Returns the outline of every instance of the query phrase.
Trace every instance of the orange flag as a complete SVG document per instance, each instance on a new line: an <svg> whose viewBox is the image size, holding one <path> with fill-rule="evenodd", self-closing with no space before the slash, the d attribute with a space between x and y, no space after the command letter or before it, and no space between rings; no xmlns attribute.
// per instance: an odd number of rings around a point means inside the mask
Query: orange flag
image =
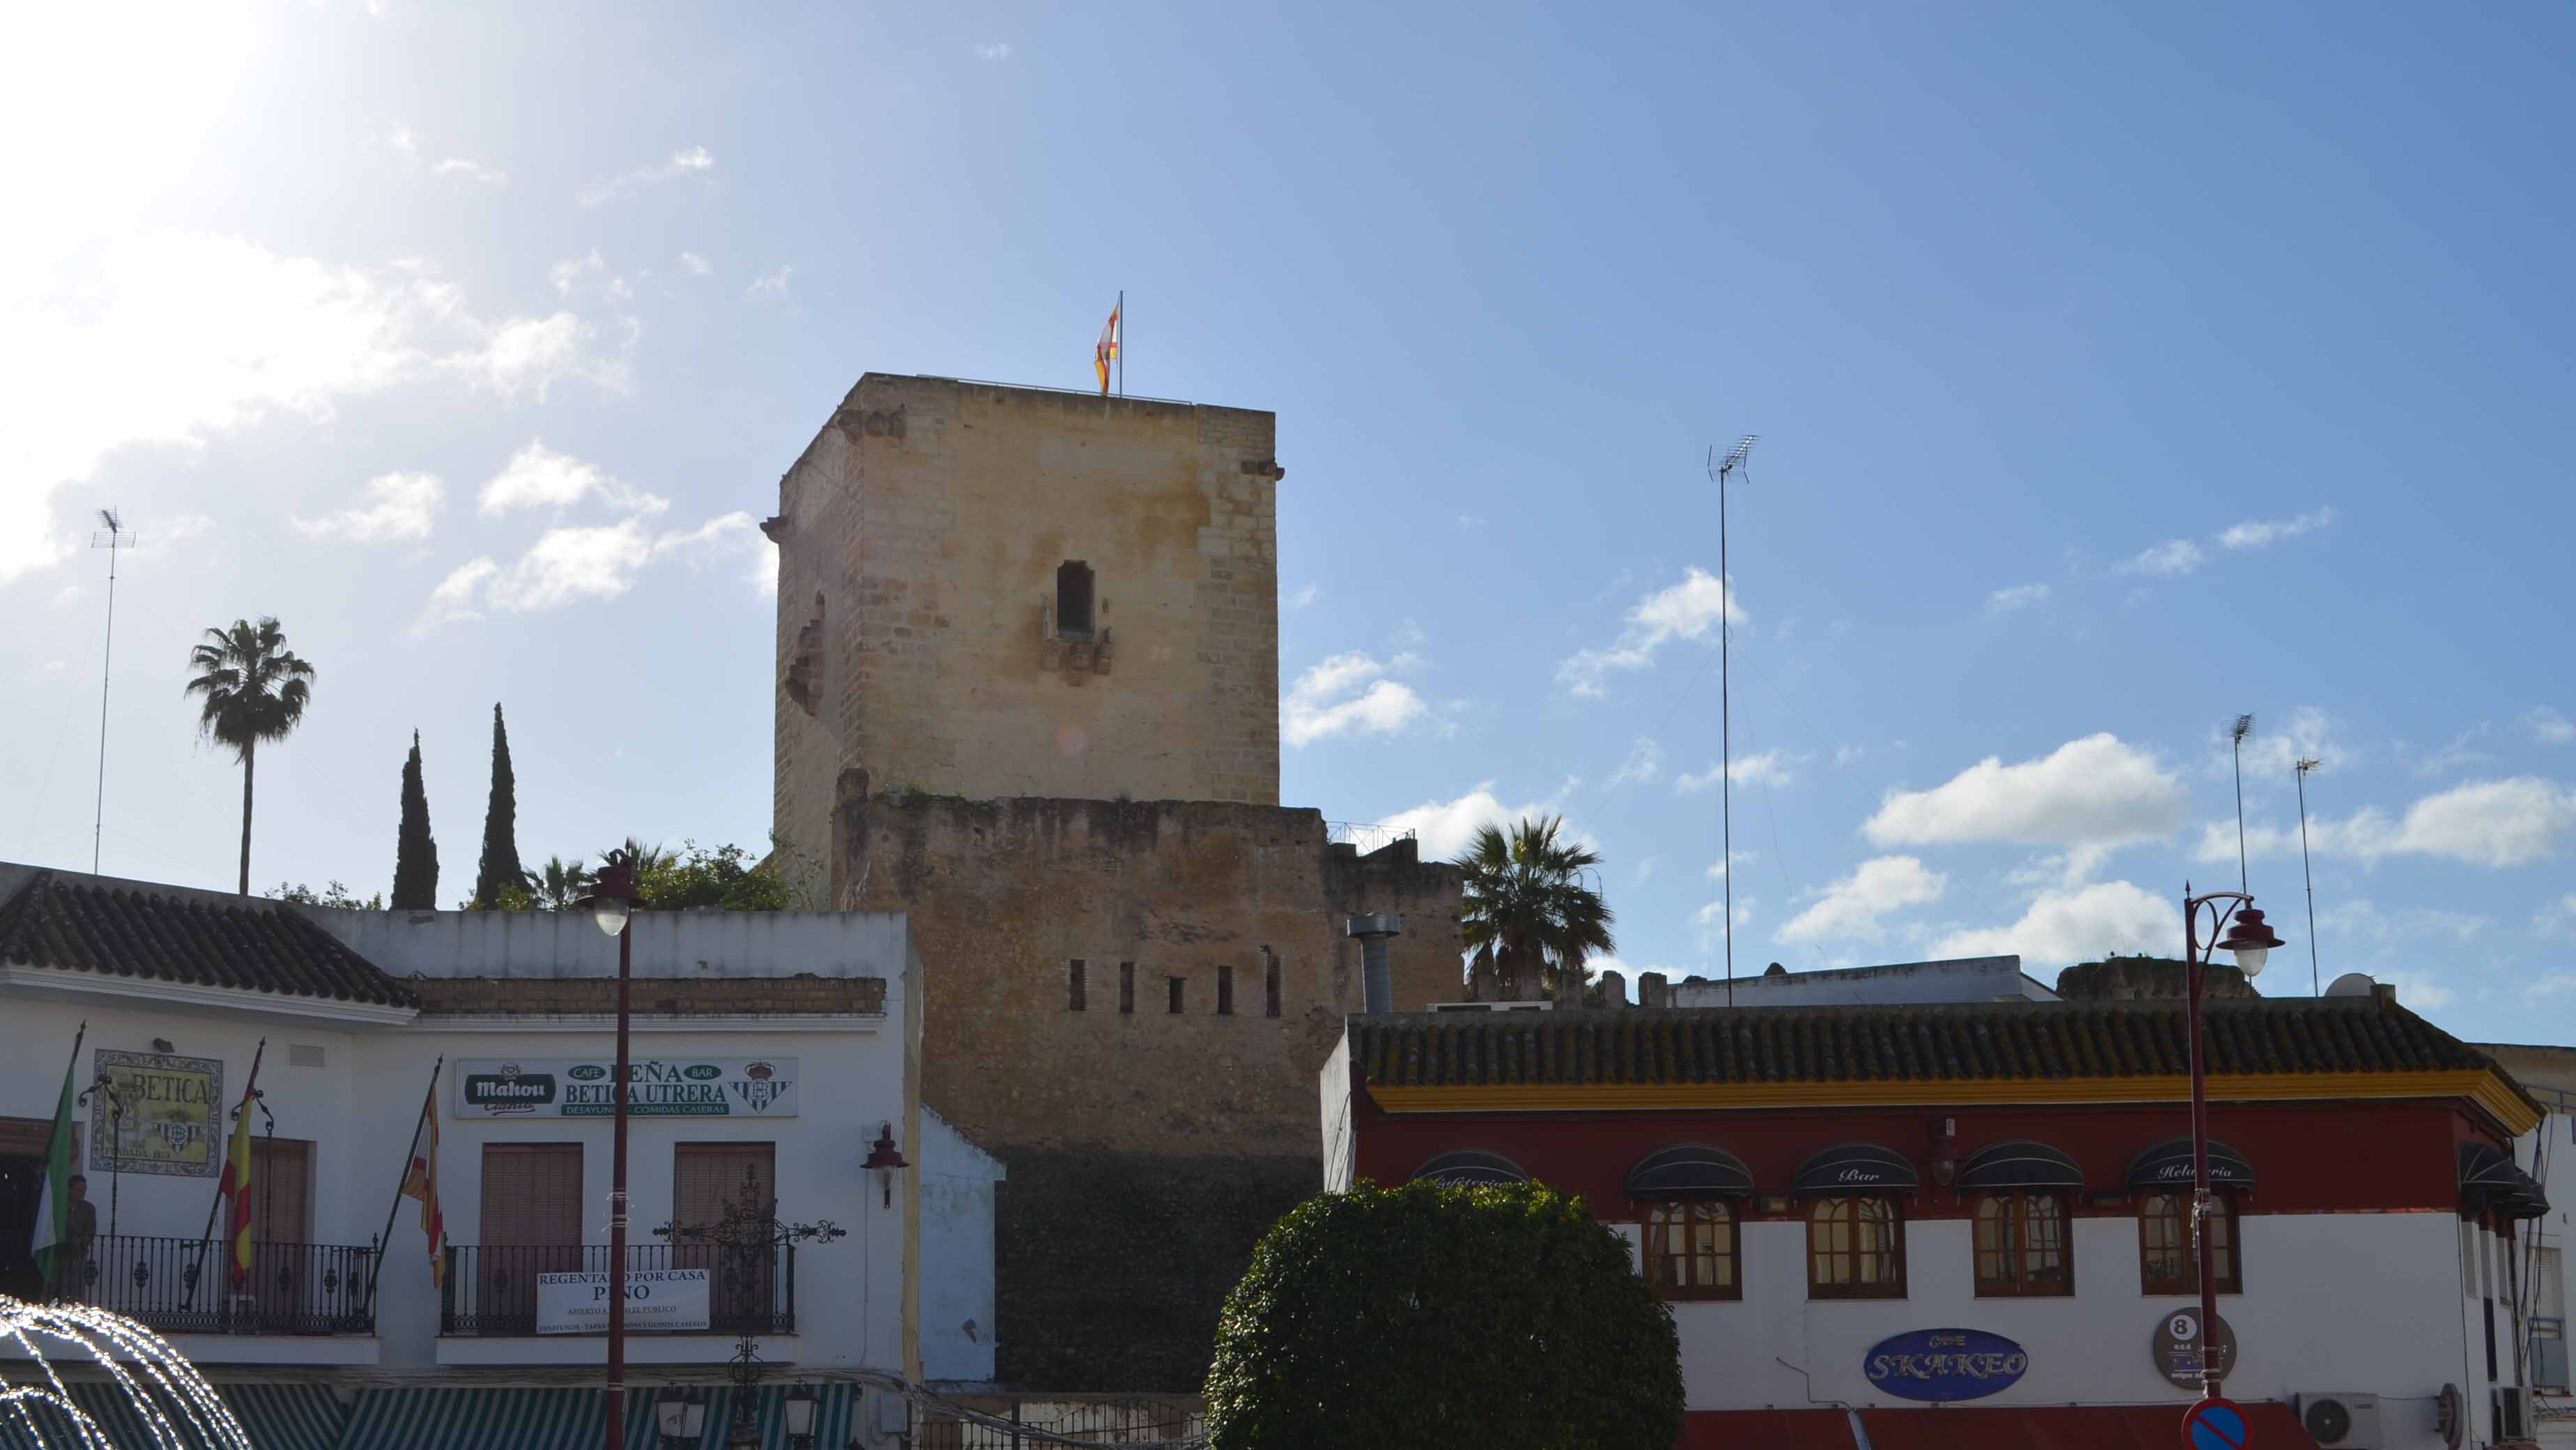
<svg viewBox="0 0 2576 1450"><path fill-rule="evenodd" d="M445 1241L442 1216L437 1191L437 1167L439 1143L439 1123L433 1100L423 1106L428 1142L426 1152L413 1158L401 1192L421 1202L420 1223L425 1236L434 1286L443 1287Z"/></svg>

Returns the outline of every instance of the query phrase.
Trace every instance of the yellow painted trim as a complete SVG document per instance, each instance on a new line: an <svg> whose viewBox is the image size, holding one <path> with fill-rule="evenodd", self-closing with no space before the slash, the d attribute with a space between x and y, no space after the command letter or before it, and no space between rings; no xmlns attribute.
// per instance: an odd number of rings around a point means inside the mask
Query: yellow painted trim
<svg viewBox="0 0 2576 1450"><path fill-rule="evenodd" d="M1391 1113L1605 1111L1993 1104L2054 1104L2186 1101L2189 1079L2179 1076L2125 1076L2053 1080L2007 1079L1835 1082L1508 1084L1369 1087L1378 1105ZM2210 1098L2231 1101L2471 1098L2517 1136L2533 1129L2539 1120L2506 1081L2491 1069L2437 1072L2266 1074L2216 1075L2208 1080Z"/></svg>

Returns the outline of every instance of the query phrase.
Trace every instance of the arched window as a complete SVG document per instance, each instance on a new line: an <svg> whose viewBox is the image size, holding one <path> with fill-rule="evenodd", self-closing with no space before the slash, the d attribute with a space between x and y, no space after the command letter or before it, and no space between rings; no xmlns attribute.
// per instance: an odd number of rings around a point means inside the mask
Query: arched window
<svg viewBox="0 0 2576 1450"><path fill-rule="evenodd" d="M1644 1260L1649 1279L1664 1298L1676 1300L1736 1300L1741 1298L1739 1226L1730 1203L1722 1199L1660 1201L1649 1204L1644 1229Z"/></svg>
<svg viewBox="0 0 2576 1450"><path fill-rule="evenodd" d="M2197 1249L2193 1242L2188 1193L2152 1193L2142 1196L2139 1215L2142 1291L2148 1294L2190 1295L2199 1292ZM2241 1266L2235 1248L2237 1211L2232 1192L2224 1188L2214 1188L2215 1208L2210 1220L2212 1254L2217 1290L2222 1293L2242 1293Z"/></svg>
<svg viewBox="0 0 2576 1450"><path fill-rule="evenodd" d="M1056 632L1059 638L1070 640L1090 640L1094 638L1094 573L1084 561L1066 561L1058 567L1056 588Z"/></svg>
<svg viewBox="0 0 2576 1450"><path fill-rule="evenodd" d="M2060 1296L2072 1294L2071 1247L2066 1198L2058 1192L2036 1189L1988 1194L1978 1198L1974 1228L1976 1293L1980 1296Z"/></svg>
<svg viewBox="0 0 2576 1450"><path fill-rule="evenodd" d="M1886 1195L1825 1196L1813 1200L1809 1216L1809 1289L1811 1298L1905 1298L1903 1224L1897 1202Z"/></svg>

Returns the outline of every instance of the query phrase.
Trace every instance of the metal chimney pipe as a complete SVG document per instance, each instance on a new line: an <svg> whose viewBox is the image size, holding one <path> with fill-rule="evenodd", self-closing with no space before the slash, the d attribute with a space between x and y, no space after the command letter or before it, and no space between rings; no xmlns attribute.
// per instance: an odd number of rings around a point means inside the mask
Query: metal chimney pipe
<svg viewBox="0 0 2576 1450"><path fill-rule="evenodd" d="M1395 915L1366 915L1347 918L1346 935L1360 940L1363 951L1363 1012L1370 1014L1392 1013L1392 979L1387 940L1403 931L1402 918Z"/></svg>

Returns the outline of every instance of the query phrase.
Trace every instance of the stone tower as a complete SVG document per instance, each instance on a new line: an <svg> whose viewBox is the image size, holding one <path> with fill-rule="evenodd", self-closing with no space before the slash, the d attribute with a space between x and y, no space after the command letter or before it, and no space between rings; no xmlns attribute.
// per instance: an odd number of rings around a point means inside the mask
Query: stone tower
<svg viewBox="0 0 2576 1450"><path fill-rule="evenodd" d="M861 793L901 790L974 799L1038 796L1278 803L1278 766L1274 415L1263 412L867 373L783 480L777 519L782 704L777 717L776 821L786 839L818 858L822 823L844 771L865 772Z"/></svg>
<svg viewBox="0 0 2576 1450"><path fill-rule="evenodd" d="M1390 964L1397 1011L1458 996L1460 877L1402 840L1367 855L1330 841L1321 811L1279 806L1274 415L1263 412L867 373L781 481L779 513L764 528L780 548L775 828L823 907L908 912L924 958L923 1099L1006 1163L997 1234L997 1356L1002 1380L1032 1389L1115 1392L1196 1388L1221 1302L1268 1222L1321 1185L1316 1073L1362 996L1362 948L1346 934L1351 916L1401 916Z"/></svg>

